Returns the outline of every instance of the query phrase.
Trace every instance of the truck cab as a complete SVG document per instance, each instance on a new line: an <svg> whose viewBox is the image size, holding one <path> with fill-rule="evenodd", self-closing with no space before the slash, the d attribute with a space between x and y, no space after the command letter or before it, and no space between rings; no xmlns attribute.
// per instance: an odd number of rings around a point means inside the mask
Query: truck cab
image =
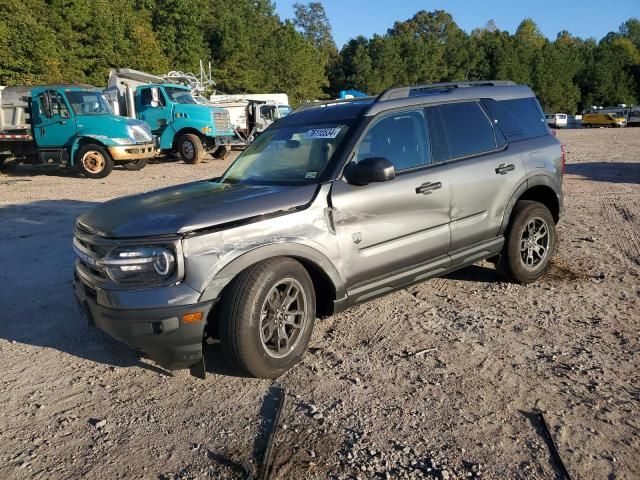
<svg viewBox="0 0 640 480"><path fill-rule="evenodd" d="M114 114L102 92L94 87L69 85L51 85L34 87L7 87L0 90L0 104L2 111L0 122L0 143L8 155L9 160L39 164L58 164L64 166L77 166L84 175L90 178L103 178L111 172L115 162L122 163L129 171L142 169L149 158L153 157L155 148L151 131L146 123L136 120L123 118Z"/></svg>
<svg viewBox="0 0 640 480"><path fill-rule="evenodd" d="M149 124L152 131L158 138L160 151L177 154L187 163L199 163L203 158L205 152L211 152L217 159L225 156L234 140L235 132L230 122L228 112L224 109L199 103L191 94L189 87L182 85L164 83L160 77L128 69L118 69L111 72L108 89L104 90L120 114L144 121Z"/></svg>

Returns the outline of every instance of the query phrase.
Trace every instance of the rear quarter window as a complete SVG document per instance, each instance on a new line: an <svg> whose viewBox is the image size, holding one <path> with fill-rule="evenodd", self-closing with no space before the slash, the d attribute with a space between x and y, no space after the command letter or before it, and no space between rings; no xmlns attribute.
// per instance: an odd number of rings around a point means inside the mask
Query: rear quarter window
<svg viewBox="0 0 640 480"><path fill-rule="evenodd" d="M497 124L504 134L508 141L518 141L543 136L548 134L546 119L536 99L532 97L527 98L497 101L493 100L485 100L484 103L491 115L497 120Z"/></svg>

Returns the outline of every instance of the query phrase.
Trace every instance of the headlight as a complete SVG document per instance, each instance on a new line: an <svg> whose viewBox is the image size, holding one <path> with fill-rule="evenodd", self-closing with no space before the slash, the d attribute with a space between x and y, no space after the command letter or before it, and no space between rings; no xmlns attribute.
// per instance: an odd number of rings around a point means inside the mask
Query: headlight
<svg viewBox="0 0 640 480"><path fill-rule="evenodd" d="M146 143L152 141L152 137L151 132L146 130L143 126L139 125L130 125L126 127L130 138L130 143Z"/></svg>
<svg viewBox="0 0 640 480"><path fill-rule="evenodd" d="M111 138L112 141L120 145L130 145L135 143L135 141L130 138Z"/></svg>
<svg viewBox="0 0 640 480"><path fill-rule="evenodd" d="M118 283L132 285L149 286L167 283L175 276L177 268L176 256L172 249L162 246L147 246L143 247L123 247L115 249L106 257L99 262L107 271L112 280Z"/></svg>

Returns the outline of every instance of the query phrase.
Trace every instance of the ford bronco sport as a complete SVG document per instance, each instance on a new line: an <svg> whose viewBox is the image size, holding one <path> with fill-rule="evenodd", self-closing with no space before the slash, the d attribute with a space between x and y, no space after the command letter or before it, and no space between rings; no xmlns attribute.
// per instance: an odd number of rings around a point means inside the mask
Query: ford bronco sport
<svg viewBox="0 0 640 480"><path fill-rule="evenodd" d="M304 105L271 126L243 152L221 177L109 201L78 218L75 230L75 291L91 323L146 354L168 369L189 368L195 376L204 376L203 340L218 339L228 360L248 375L274 379L299 361L306 349L316 317L330 316L350 306L488 258L508 280L527 284L539 278L548 267L556 243L555 226L561 214L564 155L560 142L551 135L538 102L529 87L503 81L438 84L390 89L378 97Z"/></svg>

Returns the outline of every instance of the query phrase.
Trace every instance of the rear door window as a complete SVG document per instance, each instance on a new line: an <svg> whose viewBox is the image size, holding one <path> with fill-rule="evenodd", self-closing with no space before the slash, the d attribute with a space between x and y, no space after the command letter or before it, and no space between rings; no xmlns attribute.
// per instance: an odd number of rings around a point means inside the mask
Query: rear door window
<svg viewBox="0 0 640 480"><path fill-rule="evenodd" d="M441 105L437 107L439 111L446 134L450 158L457 158L495 150L498 146L491 122L477 101Z"/></svg>

